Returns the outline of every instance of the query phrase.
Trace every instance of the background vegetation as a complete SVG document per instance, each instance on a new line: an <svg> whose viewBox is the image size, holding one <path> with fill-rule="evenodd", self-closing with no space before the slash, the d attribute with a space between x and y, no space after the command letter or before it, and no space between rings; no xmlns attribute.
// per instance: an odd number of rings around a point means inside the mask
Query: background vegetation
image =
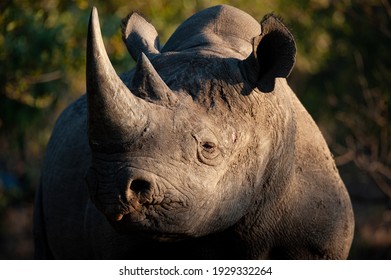
<svg viewBox="0 0 391 280"><path fill-rule="evenodd" d="M110 58L118 72L126 71L134 65L122 42L119 28L121 19L134 10L138 11L155 25L163 43L183 20L197 11L216 4L225 3L238 7L260 20L264 14L273 11L281 16L296 38L298 49L297 63L288 81L321 128L333 152L341 174L351 195L356 216L356 234L350 257L354 259L391 259L391 141L390 108L391 86L391 6L389 0L265 0L261 1L247 0L218 1L194 0L171 1L165 0L69 1L53 0L5 0L0 2L0 258L22 259L32 257L32 208L34 193L39 183L39 173L46 146L55 120L64 108L85 91L85 65L86 33L89 14L93 5L98 6L103 33Z"/></svg>

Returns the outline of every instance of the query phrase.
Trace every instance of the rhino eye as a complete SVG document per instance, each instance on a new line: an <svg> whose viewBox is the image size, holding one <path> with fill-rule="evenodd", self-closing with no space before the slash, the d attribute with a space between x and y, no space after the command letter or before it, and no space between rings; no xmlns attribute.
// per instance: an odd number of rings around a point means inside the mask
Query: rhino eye
<svg viewBox="0 0 391 280"><path fill-rule="evenodd" d="M220 151L220 150L217 145L213 142L207 141L203 142L199 142L198 154L198 159L205 164L213 166L214 165L216 165L220 163L222 158Z"/></svg>
<svg viewBox="0 0 391 280"><path fill-rule="evenodd" d="M212 142L203 142L201 145L204 150L208 152L213 152L215 150L216 146L216 144Z"/></svg>
<svg viewBox="0 0 391 280"><path fill-rule="evenodd" d="M207 165L214 166L220 164L223 158L222 154L222 150L218 144L218 141L215 135L208 129L203 129L192 135L196 141L197 149L197 157L199 161Z"/></svg>

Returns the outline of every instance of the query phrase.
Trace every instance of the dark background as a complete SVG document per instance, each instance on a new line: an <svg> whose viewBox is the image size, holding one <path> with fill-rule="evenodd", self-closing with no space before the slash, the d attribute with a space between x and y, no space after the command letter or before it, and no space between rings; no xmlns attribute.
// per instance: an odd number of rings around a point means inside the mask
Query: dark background
<svg viewBox="0 0 391 280"><path fill-rule="evenodd" d="M291 86L320 127L333 153L341 175L349 191L353 203L356 220L355 236L350 256L351 259L391 259L391 127L390 122L391 66L391 5L389 0L325 0L203 1L185 0L181 1L155 0L62 1L58 0L3 0L0 4L0 259L31 259L33 255L32 224L32 210L35 191L39 183L40 169L49 137L55 121L62 110L85 91L85 63L86 33L89 14L93 5L98 7L106 47L112 62L119 73L135 66L121 39L120 20L133 10L139 11L157 27L162 44L183 20L197 11L216 4L227 3L244 10L260 21L266 13L273 12L281 16L295 37L298 49L297 62L289 80Z"/></svg>

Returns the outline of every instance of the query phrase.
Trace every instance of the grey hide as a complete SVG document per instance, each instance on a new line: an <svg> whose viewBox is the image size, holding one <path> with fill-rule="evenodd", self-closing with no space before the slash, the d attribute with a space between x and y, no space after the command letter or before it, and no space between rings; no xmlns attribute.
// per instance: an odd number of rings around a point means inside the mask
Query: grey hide
<svg viewBox="0 0 391 280"><path fill-rule="evenodd" d="M294 65L296 49L293 37L278 17L268 14L259 23L246 13L229 6L221 5L198 12L181 25L162 48L155 28L137 13L133 13L122 22L123 39L130 54L138 63L135 68L118 77L108 57L101 37L97 9L92 10L87 37L87 93L68 107L58 119L48 145L35 205L34 226L36 258L56 259L347 259L353 236L354 224L351 202L326 143L315 123L287 84L286 79Z"/></svg>

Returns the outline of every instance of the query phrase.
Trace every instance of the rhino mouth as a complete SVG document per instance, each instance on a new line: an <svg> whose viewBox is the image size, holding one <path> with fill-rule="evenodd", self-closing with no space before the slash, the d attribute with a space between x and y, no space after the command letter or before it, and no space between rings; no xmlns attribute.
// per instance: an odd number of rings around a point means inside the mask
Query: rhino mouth
<svg viewBox="0 0 391 280"><path fill-rule="evenodd" d="M130 212L122 214L121 220L110 220L111 225L119 234L124 235L130 234L149 239L169 242L187 239L190 236L182 231L182 226L178 219L170 219L166 216L161 216L151 209L153 207L162 207L162 203L148 206L150 212L146 211L138 212Z"/></svg>
<svg viewBox="0 0 391 280"><path fill-rule="evenodd" d="M130 233L135 234L139 233L153 239L166 240L174 240L187 238L186 234L182 232L182 222L188 215L187 203L179 200L178 198L174 199L169 194L164 197L149 196L147 199L138 198L130 201L124 202L120 197L115 205L109 205L103 206L103 212L114 229L121 234L126 234Z"/></svg>

